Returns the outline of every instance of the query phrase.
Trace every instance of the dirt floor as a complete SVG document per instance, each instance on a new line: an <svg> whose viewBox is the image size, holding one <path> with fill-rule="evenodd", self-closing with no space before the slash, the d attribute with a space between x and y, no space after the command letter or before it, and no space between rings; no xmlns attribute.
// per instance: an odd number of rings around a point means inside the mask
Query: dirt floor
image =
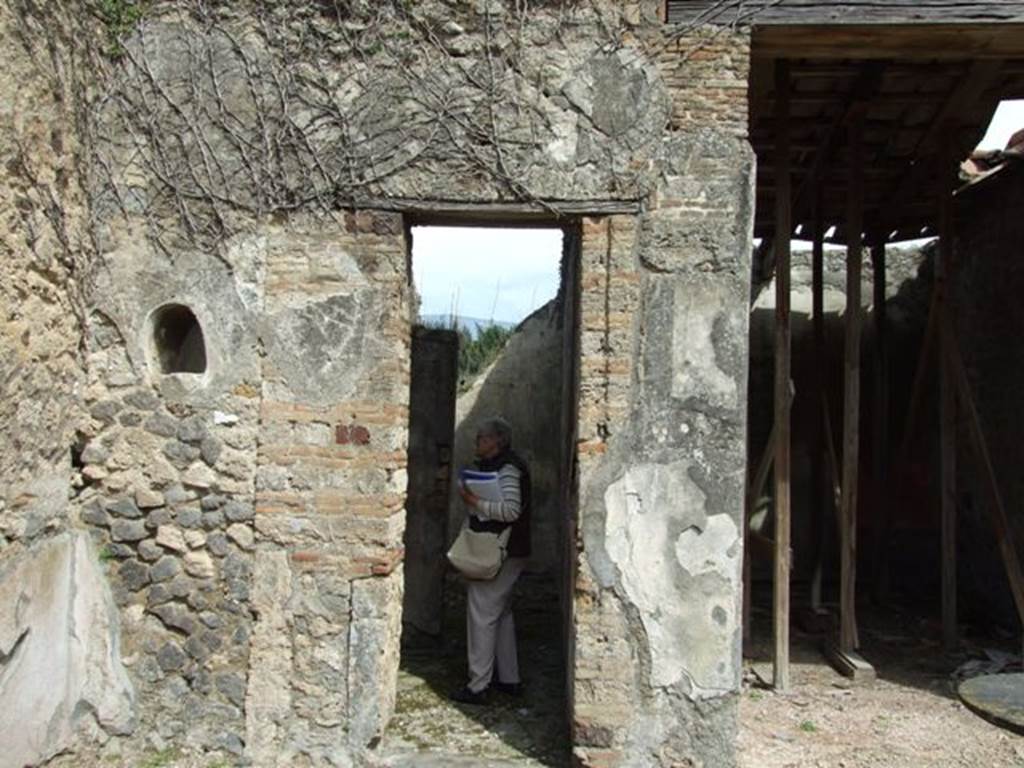
<svg viewBox="0 0 1024 768"><path fill-rule="evenodd" d="M466 684L465 615L463 587L455 582L447 592L444 636L441 641L407 643L403 649L395 714L379 749L380 765L396 767L403 766L514 766L524 768L569 766L567 725L565 720L564 667L562 662L558 597L550 580L525 575L520 579L514 604L524 694L518 699L495 693L487 706L456 705L448 700L448 694Z"/></svg>
<svg viewBox="0 0 1024 768"><path fill-rule="evenodd" d="M749 650L740 708L739 767L745 768L999 768L1024 765L1024 738L990 724L965 708L956 695L957 670L967 663L976 673L992 666L986 651L1001 659L1015 652L1010 637L983 637L966 633L961 653L946 655L941 650L938 625L934 620L892 611L884 612L861 610L860 628L863 657L875 666L877 678L871 685L855 685L832 669L820 652L820 639L792 627L791 692L778 695L763 683L771 681L771 649L768 612L754 614L754 646Z"/></svg>

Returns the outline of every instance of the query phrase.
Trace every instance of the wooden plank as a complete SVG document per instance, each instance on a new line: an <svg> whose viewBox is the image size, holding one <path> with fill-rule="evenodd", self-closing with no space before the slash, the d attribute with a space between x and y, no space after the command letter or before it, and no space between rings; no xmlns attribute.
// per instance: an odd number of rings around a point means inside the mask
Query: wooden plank
<svg viewBox="0 0 1024 768"><path fill-rule="evenodd" d="M760 20L754 30L752 42L752 58L756 60L795 56L817 59L881 59L933 61L974 60L997 60L1021 57L1024 53L1023 16L1006 23L983 25L972 24L914 25L857 24L845 25L811 24L809 19L799 24L774 26L762 25Z"/></svg>
<svg viewBox="0 0 1024 768"><path fill-rule="evenodd" d="M1017 0L1004 0L1000 2L964 2L960 0L835 0L748 0L744 2L723 2L719 0L667 0L668 22L675 24L705 23L732 26L743 24L765 27L781 25L835 25L845 27L859 25L941 25L946 26L970 24L979 26L1007 22L1024 22L1024 3Z"/></svg>
<svg viewBox="0 0 1024 768"><path fill-rule="evenodd" d="M789 394L791 374L790 283L790 239L792 231L791 190L789 180L789 63L778 60L775 64L776 97L776 153L775 157L777 186L775 208L776 315L774 405L776 435L775 448L775 554L773 616L774 636L773 683L777 690L786 691L790 686L789 651L790 586L790 498L791 488L790 421L791 411Z"/></svg>
<svg viewBox="0 0 1024 768"><path fill-rule="evenodd" d="M836 670L845 676L860 684L870 683L876 679L876 673L874 667L855 651L842 649L833 640L826 640L824 651L826 657Z"/></svg>
<svg viewBox="0 0 1024 768"><path fill-rule="evenodd" d="M1024 625L1024 578L1005 507L967 375L951 326L942 335L945 345L943 350L948 362L960 405L966 414L966 420L973 450L981 466L984 482L984 489L989 498L987 505L1019 618ZM950 319L947 313L942 319L943 324L951 325Z"/></svg>
<svg viewBox="0 0 1024 768"><path fill-rule="evenodd" d="M958 643L957 623L956 490L956 411L955 390L947 354L940 357L940 504L941 526L941 586L943 648L947 651L954 651ZM956 167L951 142L947 140L939 158L950 166L939 171L940 182L936 189L939 234L936 282L937 309L940 318L947 318L949 313L949 288L952 277L953 243L952 212L952 184L946 185L941 182L950 179L948 171ZM941 345L944 349L952 342L947 337L951 330L950 322L940 322ZM944 133L949 137L954 127L948 122L944 124Z"/></svg>
<svg viewBox="0 0 1024 768"><path fill-rule="evenodd" d="M849 653L859 647L856 619L856 531L859 467L861 292L863 212L862 138L863 115L853 115L849 130L850 142L850 187L846 225L847 235L846 330L845 343L842 496L840 542L840 650Z"/></svg>
<svg viewBox="0 0 1024 768"><path fill-rule="evenodd" d="M824 396L827 367L824 314L824 225L820 184L812 194L812 314L813 332L812 355L812 402L821 402ZM810 600L812 612L822 608L822 588L824 561L827 537L827 506L829 502L826 494L823 463L825 450L824 425L821 420L814 419L814 428L811 448L812 480L810 489L813 537L815 549L811 581Z"/></svg>

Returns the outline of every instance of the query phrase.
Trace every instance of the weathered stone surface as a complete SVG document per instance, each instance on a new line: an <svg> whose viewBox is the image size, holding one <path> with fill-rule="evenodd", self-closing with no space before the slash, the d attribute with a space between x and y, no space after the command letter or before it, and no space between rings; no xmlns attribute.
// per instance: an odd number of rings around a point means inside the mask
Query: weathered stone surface
<svg viewBox="0 0 1024 768"><path fill-rule="evenodd" d="M238 523L235 523L228 527L227 532L227 536L242 548L248 550L252 549L254 545L255 535L253 530L250 526Z"/></svg>
<svg viewBox="0 0 1024 768"><path fill-rule="evenodd" d="M281 551L258 551L255 556L254 583L252 603L258 617L254 630L250 650L250 671L245 705L246 719L246 741L250 756L257 766L272 766L279 756L281 745L290 742L292 698L292 644L289 638L287 606L292 594L291 575L286 552Z"/></svg>
<svg viewBox="0 0 1024 768"><path fill-rule="evenodd" d="M201 512L196 506L178 508L174 518L178 525L184 528L197 528L201 526L202 522L202 516Z"/></svg>
<svg viewBox="0 0 1024 768"><path fill-rule="evenodd" d="M207 539L207 547L211 553L219 557L227 556L231 549L225 534L216 532L209 535Z"/></svg>
<svg viewBox="0 0 1024 768"><path fill-rule="evenodd" d="M159 397L150 389L141 389L132 392L124 396L122 400L125 405L138 410L147 411L152 411L159 407L160 403Z"/></svg>
<svg viewBox="0 0 1024 768"><path fill-rule="evenodd" d="M180 671L188 660L186 655L176 643L166 642L160 649L157 654L156 658L161 670L166 673Z"/></svg>
<svg viewBox="0 0 1024 768"><path fill-rule="evenodd" d="M216 573L216 567L208 553L200 551L194 551L186 553L183 559L186 572L193 576L200 578L212 578Z"/></svg>
<svg viewBox="0 0 1024 768"><path fill-rule="evenodd" d="M94 440L87 445L81 454L81 461L86 464L103 464L109 458L110 453L106 446L99 442Z"/></svg>
<svg viewBox="0 0 1024 768"><path fill-rule="evenodd" d="M213 470L205 464L195 463L190 466L181 476L182 483L188 487L203 489L207 489L215 485L217 481L217 477Z"/></svg>
<svg viewBox="0 0 1024 768"><path fill-rule="evenodd" d="M129 520L119 519L113 521L110 528L112 539L116 542L124 542L139 541L148 537L149 533L143 521L139 520Z"/></svg>
<svg viewBox="0 0 1024 768"><path fill-rule="evenodd" d="M108 526L110 522L109 517L106 512L99 503L93 502L84 507L80 514L82 521L91 525L104 527Z"/></svg>
<svg viewBox="0 0 1024 768"><path fill-rule="evenodd" d="M253 763L347 761L377 737L388 716L397 654L395 559L401 546L407 437L409 288L403 215L390 211L354 210L322 217L321 203L370 198L478 201L645 200L641 214L581 220L582 254L580 322L581 599L578 612L577 706L596 708L580 737L622 746L622 754L682 764L729 765L728 749L712 748L735 708L726 681L738 662L725 629L680 652L665 639L690 610L696 627L734 618L734 606L720 605L729 558L711 547L728 542L742 502L744 366L752 159L745 141L748 33L726 31L691 58L637 7L592 0L564 9L538 4L524 28L509 2L411 4L395 15L388 4L353 4L345 27L287 4L255 13L249 5L215 5L201 20L169 3L149 11L143 28L125 36L130 55L111 67L91 67L85 52L67 72L104 72L90 92L106 96L88 109L62 93L68 106L49 110L7 85L0 107L1 146L17 147L0 167L0 209L15 212L0 244L19 268L11 287L0 286L13 311L1 356L5 436L47 433L33 462L2 452L5 483L28 475L59 478L50 508L10 517L0 508L0 545L59 528L68 497L67 437L75 428L113 454L81 472L82 483L108 503L143 488L163 489L166 505L145 516L146 535L172 524L208 541L186 568L124 528L141 517L118 517L112 545L98 515L92 533L126 562L108 565L119 599L141 578L136 556L150 563L149 607L183 604L224 621L178 646L180 631L147 616L129 624L148 731L163 743L239 750L242 717ZM188 305L203 330L205 373L164 372L152 311L170 302ZM31 57L22 53L50 25L41 22L15 38L4 56L29 70L61 57L73 35ZM88 151L47 149L47 126L67 137L81 124L93 142ZM65 296L65 264L89 265L89 296ZM304 130L309 113L320 116L301 151L265 138ZM652 576L638 566L637 543L644 534L660 543ZM249 679L243 716L234 682L222 691L218 675ZM421 83L429 80L445 98L441 116ZM21 177L22 155L41 162L33 180ZM234 500L222 506L198 502L210 490ZM589 664L614 671L613 679L586 678ZM345 446L318 441L343 424ZM20 341L22 334L50 334L60 343ZM375 41L353 51L351 28ZM165 154L159 135L186 138ZM443 41L424 43L423 29L438 29ZM496 79L478 76L485 63L498 65ZM320 40L315 57L303 48L303 40ZM233 115L229 137L218 120ZM125 617L140 607L125 599ZM198 159L215 158L212 174Z"/></svg>
<svg viewBox="0 0 1024 768"><path fill-rule="evenodd" d="M183 442L179 440L170 440L164 446L163 453L177 469L184 469L190 466L200 455L200 450L196 447Z"/></svg>
<svg viewBox="0 0 1024 768"><path fill-rule="evenodd" d="M132 559L125 562L118 568L118 574L125 585L132 591L136 591L142 588L149 583L149 568L144 564Z"/></svg>
<svg viewBox="0 0 1024 768"><path fill-rule="evenodd" d="M352 617L348 666L348 684L350 703L349 738L352 745L362 748L379 740L394 710L399 658L399 649L392 639L400 633L402 573L400 568L387 577L358 580L352 586Z"/></svg>
<svg viewBox="0 0 1024 768"><path fill-rule="evenodd" d="M136 505L141 509L151 509L163 506L165 502L164 496L161 492L149 489L141 489L136 492L135 499Z"/></svg>
<svg viewBox="0 0 1024 768"><path fill-rule="evenodd" d="M177 420L165 414L157 413L149 417L144 424L145 429L152 434L164 437L175 437L178 429L178 424Z"/></svg>
<svg viewBox="0 0 1024 768"><path fill-rule="evenodd" d="M196 620L184 606L174 603L165 603L150 609L153 614L159 617L162 622L168 627L180 630L188 634L196 632L197 624Z"/></svg>
<svg viewBox="0 0 1024 768"><path fill-rule="evenodd" d="M167 581L177 575L181 570L181 564L178 559L170 555L164 555L150 568L150 577L153 582Z"/></svg>
<svg viewBox="0 0 1024 768"><path fill-rule="evenodd" d="M92 545L84 534L62 534L14 557L5 557L0 566L0 658L5 658L0 684L0 721L5 763L15 766L39 764L70 746L80 728L89 728L92 716L110 732L127 734L135 727L135 695L120 659L118 616Z"/></svg>
<svg viewBox="0 0 1024 768"><path fill-rule="evenodd" d="M183 420L178 427L177 436L180 441L188 443L201 443L210 436L205 423L206 420L204 416L196 415Z"/></svg>
<svg viewBox="0 0 1024 768"><path fill-rule="evenodd" d="M113 516L130 519L135 519L141 517L143 513L132 499L124 498L106 507L108 513Z"/></svg>
<svg viewBox="0 0 1024 768"><path fill-rule="evenodd" d="M651 685L663 688L683 684L691 697L704 698L725 694L739 686L739 668L722 662L734 654L738 621L738 587L741 567L739 529L728 515L707 516L707 496L687 475L687 464L678 464L631 467L622 479L609 486L604 497L607 510L605 538L607 550L620 575L627 596L639 608L651 655ZM664 596L677 591L690 596L689 600L666 603ZM652 514L657 509L678 509L675 514Z"/></svg>
<svg viewBox="0 0 1024 768"><path fill-rule="evenodd" d="M167 549L180 553L187 551L188 547L185 540L182 530L175 526L167 525L162 525L157 530L155 540L158 545Z"/></svg>
<svg viewBox="0 0 1024 768"><path fill-rule="evenodd" d="M137 552L139 557L148 562L153 562L160 558L164 553L164 549L158 545L154 539L146 539L138 543Z"/></svg>
<svg viewBox="0 0 1024 768"><path fill-rule="evenodd" d="M252 505L238 500L232 500L225 505L223 511L227 520L233 523L244 522L254 519L254 510Z"/></svg>

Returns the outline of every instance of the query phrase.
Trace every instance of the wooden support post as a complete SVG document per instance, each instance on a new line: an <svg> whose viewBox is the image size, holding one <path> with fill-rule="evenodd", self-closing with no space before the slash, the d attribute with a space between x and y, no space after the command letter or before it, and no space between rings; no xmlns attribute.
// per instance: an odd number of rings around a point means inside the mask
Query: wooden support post
<svg viewBox="0 0 1024 768"><path fill-rule="evenodd" d="M838 643L826 643L825 654L838 671L858 681L869 681L875 678L874 668L856 652L859 642L856 618L856 546L859 467L861 294L864 183L863 162L863 138L864 112L858 111L850 122L850 162L847 218L845 224L847 240L847 291L844 384L842 479L840 521L840 627Z"/></svg>
<svg viewBox="0 0 1024 768"><path fill-rule="evenodd" d="M857 496L859 473L860 359L861 319L861 283L864 181L863 166L863 112L858 112L850 123L850 176L846 225L847 242L846 323L845 339L842 498L840 542L841 551L840 598L840 651L851 654L859 645L855 613Z"/></svg>
<svg viewBox="0 0 1024 768"><path fill-rule="evenodd" d="M887 600L888 554L889 540L891 536L891 508L888 502L887 482L888 478L889 412L888 337L886 299L887 268L885 242L881 241L873 244L870 251L873 271L873 308L874 330L873 364L874 372L872 451L874 497L872 586L876 603L883 603Z"/></svg>
<svg viewBox="0 0 1024 768"><path fill-rule="evenodd" d="M811 394L813 403L824 402L827 371L827 360L825 344L824 299L824 229L822 191L819 184L814 192L812 216L812 305L813 345L812 350L813 390ZM812 522L815 551L814 568L811 581L810 606L813 613L822 610L822 582L829 516L828 510L831 505L826 490L823 464L825 451L824 422L820 419L812 419L814 426L811 454L812 481L810 490Z"/></svg>
<svg viewBox="0 0 1024 768"><path fill-rule="evenodd" d="M790 253L792 229L792 210L789 147L790 138L789 111L790 87L789 61L777 60L775 64L776 101L775 106L775 151L776 195L775 202L776 310L774 404L776 437L775 446L775 554L773 608L774 640L773 683L777 690L788 690L790 685L789 652L790 582L790 410L790 344L791 340L790 317Z"/></svg>
<svg viewBox="0 0 1024 768"><path fill-rule="evenodd" d="M942 636L944 651L954 651L958 643L957 621L956 490L956 406L955 389L948 355L940 355L940 425L941 563ZM953 133L948 123L943 133L947 138L940 159L937 193L937 217L939 234L936 276L936 295L938 306L941 347L944 351L952 343L949 300L953 256L952 207L952 184L946 184L955 165L948 137Z"/></svg>

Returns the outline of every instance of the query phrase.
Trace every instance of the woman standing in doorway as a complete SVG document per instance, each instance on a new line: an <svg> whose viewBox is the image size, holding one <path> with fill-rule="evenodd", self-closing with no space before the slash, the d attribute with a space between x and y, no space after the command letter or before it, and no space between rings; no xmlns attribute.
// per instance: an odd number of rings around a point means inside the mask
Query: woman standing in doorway
<svg viewBox="0 0 1024 768"><path fill-rule="evenodd" d="M510 603L513 590L530 554L530 510L531 484L527 464L511 449L512 438L510 425L502 418L491 418L480 424L476 437L476 466L480 471L497 472L502 501L489 501L480 498L460 485L459 492L469 511L469 525L472 530L500 533L511 525L506 559L497 575L492 580L467 582L467 639L469 683L450 696L455 701L471 704L484 704L489 688L515 696L521 693L514 624Z"/></svg>

